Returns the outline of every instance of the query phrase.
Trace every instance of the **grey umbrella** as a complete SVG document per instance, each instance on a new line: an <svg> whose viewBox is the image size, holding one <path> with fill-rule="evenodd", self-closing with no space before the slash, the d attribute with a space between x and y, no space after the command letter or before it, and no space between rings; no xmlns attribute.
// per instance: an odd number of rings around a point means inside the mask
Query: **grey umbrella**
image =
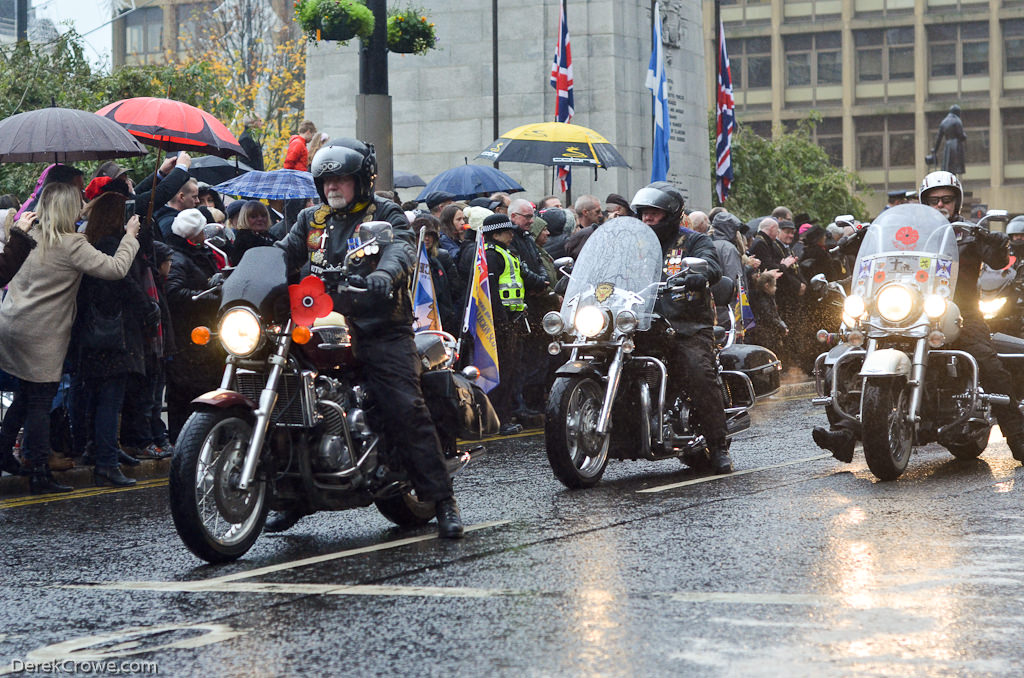
<svg viewBox="0 0 1024 678"><path fill-rule="evenodd" d="M65 108L51 107L17 114L0 121L0 162L66 162L84 160L102 160L115 158L146 155L147 149L122 127L113 121L91 112Z"/></svg>
<svg viewBox="0 0 1024 678"><path fill-rule="evenodd" d="M419 175L413 173L394 170L394 184L395 188L409 188L417 186L425 186L427 182L422 179Z"/></svg>

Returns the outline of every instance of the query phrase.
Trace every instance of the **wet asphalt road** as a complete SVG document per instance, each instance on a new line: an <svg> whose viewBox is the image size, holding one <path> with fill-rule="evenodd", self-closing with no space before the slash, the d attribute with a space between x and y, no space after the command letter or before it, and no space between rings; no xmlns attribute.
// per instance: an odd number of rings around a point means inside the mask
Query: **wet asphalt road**
<svg viewBox="0 0 1024 678"><path fill-rule="evenodd" d="M37 503L0 500L0 673L28 662L56 661L65 671L98 659L122 669L154 669L162 676L491 676L971 676L1022 675L1024 517L1017 477L1024 476L996 431L982 459L964 464L934 445L916 453L905 476L895 483L875 483L859 453L850 466L822 457L808 433L825 416L802 398L761 403L754 412L754 426L733 443L738 475L698 479L675 462L612 462L601 486L571 493L556 483L537 435L490 443L490 453L461 474L455 482L465 521L474 528L462 542L438 542L431 529L400 533L372 509L310 516L284 535L265 535L241 562L206 567L179 544L166 508L166 485Z"/></svg>

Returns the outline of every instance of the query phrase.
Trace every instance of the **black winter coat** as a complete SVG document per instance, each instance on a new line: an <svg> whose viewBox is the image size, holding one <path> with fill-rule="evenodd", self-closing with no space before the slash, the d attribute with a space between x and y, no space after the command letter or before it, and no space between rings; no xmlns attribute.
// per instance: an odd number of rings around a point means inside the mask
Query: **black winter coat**
<svg viewBox="0 0 1024 678"><path fill-rule="evenodd" d="M237 229L235 239L229 253L231 266L236 266L246 251L254 247L273 246L276 241L274 237L267 232L258 232L247 229Z"/></svg>
<svg viewBox="0 0 1024 678"><path fill-rule="evenodd" d="M216 262L209 250L202 246L195 246L179 236L173 234L168 237L167 243L172 249L171 268L165 285L173 330L173 338L178 351L173 360L182 368L178 373L185 374L188 368L211 370L223 362L222 357L212 344L201 348L191 342L191 331L198 326L215 327L219 305L219 295L213 294L193 301L191 297L208 289L208 279L217 272Z"/></svg>
<svg viewBox="0 0 1024 678"><path fill-rule="evenodd" d="M77 298L77 315L69 351L73 368L78 375L86 379L133 374L145 374L145 364L144 325L152 305L149 298L131 275L117 281L103 280L86 275L82 279ZM115 319L120 323L125 348L98 349L85 347L87 336L96 323L110 323ZM107 236L95 244L96 249L112 256L120 244L121 236Z"/></svg>
<svg viewBox="0 0 1024 678"><path fill-rule="evenodd" d="M671 291L661 291L656 306L656 311L667 320L675 331L685 337L695 335L699 330L711 328L715 325L716 317L710 289L686 292L679 287ZM676 230L654 229L661 245L664 262L663 280L675 272L674 268L683 257L698 257L708 262L706 277L710 286L721 280L722 269L716 248L708 236L684 227L680 227Z"/></svg>
<svg viewBox="0 0 1024 678"><path fill-rule="evenodd" d="M347 252L347 242L354 234L359 224L370 221L387 221L393 225L394 242L383 248L375 268L391 275L393 293L391 299L373 299L367 294L358 299L335 297L335 309L342 310L349 303L352 307L346 314L356 339L391 334L411 334L413 317L408 281L414 265L416 239L401 208L391 201L375 196L372 203L357 212L332 210L324 205L303 210L288 235L275 245L285 250L290 272L316 273L315 266L311 265L311 255L320 250L320 238L327 237L326 264L341 265Z"/></svg>

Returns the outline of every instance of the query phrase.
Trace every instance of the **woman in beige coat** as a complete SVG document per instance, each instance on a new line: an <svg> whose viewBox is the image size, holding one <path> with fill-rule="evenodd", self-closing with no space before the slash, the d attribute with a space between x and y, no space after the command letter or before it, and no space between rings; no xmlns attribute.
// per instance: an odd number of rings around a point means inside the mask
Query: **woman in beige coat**
<svg viewBox="0 0 1024 678"><path fill-rule="evenodd" d="M20 388L0 427L0 457L10 453L19 430L24 424L23 453L30 465L30 489L34 494L69 491L70 487L55 482L46 463L50 451L49 430L49 409L61 377L76 310L76 297L83 273L105 280L119 280L125 277L139 248L138 240L139 220L134 215L126 226L126 233L113 256L106 255L92 247L82 234L76 233L76 221L81 209L81 191L69 184L55 183L45 187L38 204L38 212L25 212L19 224L26 228L38 217L38 225L31 231L37 244L9 286L9 290L0 307L0 368L20 379Z"/></svg>

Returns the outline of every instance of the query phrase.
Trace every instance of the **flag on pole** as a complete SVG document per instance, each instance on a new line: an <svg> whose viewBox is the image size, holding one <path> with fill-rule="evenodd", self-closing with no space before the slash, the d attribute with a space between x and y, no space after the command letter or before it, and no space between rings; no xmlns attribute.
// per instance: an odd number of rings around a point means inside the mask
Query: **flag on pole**
<svg viewBox="0 0 1024 678"><path fill-rule="evenodd" d="M669 167L669 123L667 83L662 37L662 27L659 3L655 3L653 21L653 46L647 73L646 88L652 92L653 100L654 128L651 181L666 181Z"/></svg>
<svg viewBox="0 0 1024 678"><path fill-rule="evenodd" d="M756 325L754 313L750 305L747 291L742 276L738 282L738 289L739 301L738 305L739 315L739 321L737 327L741 336L748 330L752 329Z"/></svg>
<svg viewBox="0 0 1024 678"><path fill-rule="evenodd" d="M567 24L566 0L562 0L559 23L559 37L554 56L550 77L550 83L556 92L556 108L555 121L567 123L571 120L574 114L573 77L569 32ZM568 191L571 186L571 174L568 166L558 166L558 172L560 183L560 188L563 193Z"/></svg>
<svg viewBox="0 0 1024 678"><path fill-rule="evenodd" d="M419 255L414 279L413 298L414 315L413 330L417 332L424 330L434 330L439 331L443 329L440 322L436 297L426 245L421 239L419 246Z"/></svg>
<svg viewBox="0 0 1024 678"><path fill-rule="evenodd" d="M731 73L727 51L724 30L724 23L719 22L719 36L716 120L717 141L716 148L716 190L719 201L722 204L728 195L733 176L731 161L731 138L736 129Z"/></svg>
<svg viewBox="0 0 1024 678"><path fill-rule="evenodd" d="M499 366L497 351L495 329L490 299L488 270L482 234L477 243L474 272L462 335L471 334L474 340L472 364L478 368L480 372L478 383L485 392L490 392L500 383Z"/></svg>

